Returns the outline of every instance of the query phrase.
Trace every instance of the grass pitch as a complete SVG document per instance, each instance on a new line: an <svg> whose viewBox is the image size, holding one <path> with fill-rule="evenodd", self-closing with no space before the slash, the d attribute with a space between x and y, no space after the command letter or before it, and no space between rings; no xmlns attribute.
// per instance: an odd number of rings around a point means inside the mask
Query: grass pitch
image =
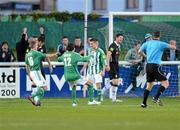
<svg viewBox="0 0 180 130"><path fill-rule="evenodd" d="M147 109L140 108L139 104L140 105L142 98L123 98L124 103L112 103L111 100L105 100L101 105L97 106L87 106L87 99L78 99L78 107L71 107L71 99L64 99L60 98L58 99L44 99L42 107L36 107L31 105L27 99L0 99L0 130L151 130L155 129L160 130L180 130L180 98L162 98L163 103L164 101L165 106L161 107L151 102L151 99L149 99L149 108Z"/></svg>

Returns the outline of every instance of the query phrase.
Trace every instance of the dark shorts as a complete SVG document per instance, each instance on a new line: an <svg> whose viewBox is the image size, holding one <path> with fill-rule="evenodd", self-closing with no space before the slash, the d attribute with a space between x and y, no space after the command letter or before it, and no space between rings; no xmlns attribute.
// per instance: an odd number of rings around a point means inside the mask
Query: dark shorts
<svg viewBox="0 0 180 130"><path fill-rule="evenodd" d="M151 63L148 63L146 66L147 80L147 82L154 82L155 80L159 81L163 81L167 80L167 79L164 73L160 68L160 65Z"/></svg>
<svg viewBox="0 0 180 130"><path fill-rule="evenodd" d="M108 72L110 80L114 79L118 79L119 77L119 68L118 64L116 64L110 63L110 71Z"/></svg>
<svg viewBox="0 0 180 130"><path fill-rule="evenodd" d="M46 78L45 73L43 68L41 66L41 73L44 78L45 80Z"/></svg>

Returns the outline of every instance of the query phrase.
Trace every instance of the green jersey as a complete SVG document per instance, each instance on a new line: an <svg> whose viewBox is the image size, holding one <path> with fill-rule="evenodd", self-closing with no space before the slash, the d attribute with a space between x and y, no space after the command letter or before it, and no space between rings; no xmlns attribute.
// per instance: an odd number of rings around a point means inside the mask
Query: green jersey
<svg viewBox="0 0 180 130"><path fill-rule="evenodd" d="M88 74L93 75L93 74L97 74L101 72L106 64L106 57L104 51L100 48L98 48L95 50L91 48L88 50L88 55L92 56L91 57L90 62L88 69Z"/></svg>
<svg viewBox="0 0 180 130"><path fill-rule="evenodd" d="M86 56L84 56L84 57L79 54L75 52L65 52L62 56L58 57L58 61L61 62L65 63L64 64L64 71L65 79L70 82L75 81L81 78L81 77L78 70L78 65L77 67L78 62L85 62L90 60L90 57Z"/></svg>
<svg viewBox="0 0 180 130"><path fill-rule="evenodd" d="M25 62L25 64L30 66L30 71L37 71L41 70L41 63L44 59L45 57L46 59L46 55L42 53L35 50L33 50L29 51L26 55Z"/></svg>

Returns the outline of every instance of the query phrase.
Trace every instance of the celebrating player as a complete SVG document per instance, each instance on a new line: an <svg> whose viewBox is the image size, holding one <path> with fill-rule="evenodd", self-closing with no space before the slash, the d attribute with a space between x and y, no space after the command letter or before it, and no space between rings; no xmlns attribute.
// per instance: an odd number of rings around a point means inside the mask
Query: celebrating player
<svg viewBox="0 0 180 130"><path fill-rule="evenodd" d="M92 55L89 65L87 73L88 73L87 76L87 80L93 84L95 84L97 89L98 94L98 98L97 99L98 103L101 103L101 89L102 77L104 76L105 70L106 58L104 53L102 49L98 47L99 44L97 39L92 38L90 41L90 45L91 47L88 51L88 55L90 56ZM81 72L83 72L86 66L86 65L82 68Z"/></svg>
<svg viewBox="0 0 180 130"><path fill-rule="evenodd" d="M37 85L36 91L33 91L32 94L28 98L32 103L33 105L40 106L41 104L41 99L43 98L44 94L44 89L45 91L47 87L45 81L44 77L42 76L41 69L41 62L46 58L49 64L50 70L52 73L52 66L49 59L47 56L45 56L47 55L37 51L38 46L37 39L35 38L30 38L29 41L29 46L31 50L26 54L25 62L26 66L26 70L28 75L30 79L33 83L36 87Z"/></svg>
<svg viewBox="0 0 180 130"><path fill-rule="evenodd" d="M147 108L147 100L150 92L153 87L153 84L155 80L160 81L161 83L161 85L158 90L157 93L153 99L153 101L161 106L164 106L159 98L162 93L168 88L169 84L169 83L166 77L162 71L160 69L160 64L162 56L164 50L168 48L175 49L176 49L176 46L168 44L164 42L160 41L160 32L158 31L156 32L154 32L154 40L150 40L146 42L141 46L140 51L141 53L142 51L146 52L147 62L146 68L147 78L147 86L145 90L144 91L144 96L143 101L140 107Z"/></svg>
<svg viewBox="0 0 180 130"><path fill-rule="evenodd" d="M98 104L94 101L93 92L93 86L87 82L87 83L86 82L86 80L81 79L81 77L78 70L77 66L78 62L86 62L90 60L90 57L88 56L84 56L84 57L79 54L75 52L74 53L75 46L74 48L74 44L68 44L67 49L67 50L62 56L58 57L58 61L60 62L63 61L64 65L64 73L66 81L68 81L69 84L72 89L72 105L73 107L77 106L76 92L76 88L77 84L79 84L84 85L85 83L88 85L89 100L88 104L91 105L93 105Z"/></svg>

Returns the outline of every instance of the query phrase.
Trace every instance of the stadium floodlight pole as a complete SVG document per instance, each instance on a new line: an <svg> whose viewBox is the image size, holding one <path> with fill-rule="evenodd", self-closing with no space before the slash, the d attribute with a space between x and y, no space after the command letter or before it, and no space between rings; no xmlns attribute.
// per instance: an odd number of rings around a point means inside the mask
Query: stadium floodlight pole
<svg viewBox="0 0 180 130"><path fill-rule="evenodd" d="M85 0L85 4L84 9L85 7L85 11L84 15L85 13L84 22L84 55L86 55L86 51L87 41L87 37L88 23L88 0Z"/></svg>
<svg viewBox="0 0 180 130"><path fill-rule="evenodd" d="M109 44L111 44L113 40L113 35L114 37L113 32L113 17L114 15L125 16L180 16L180 12L109 12Z"/></svg>
<svg viewBox="0 0 180 130"><path fill-rule="evenodd" d="M109 46L113 41L113 16L112 12L109 12Z"/></svg>

